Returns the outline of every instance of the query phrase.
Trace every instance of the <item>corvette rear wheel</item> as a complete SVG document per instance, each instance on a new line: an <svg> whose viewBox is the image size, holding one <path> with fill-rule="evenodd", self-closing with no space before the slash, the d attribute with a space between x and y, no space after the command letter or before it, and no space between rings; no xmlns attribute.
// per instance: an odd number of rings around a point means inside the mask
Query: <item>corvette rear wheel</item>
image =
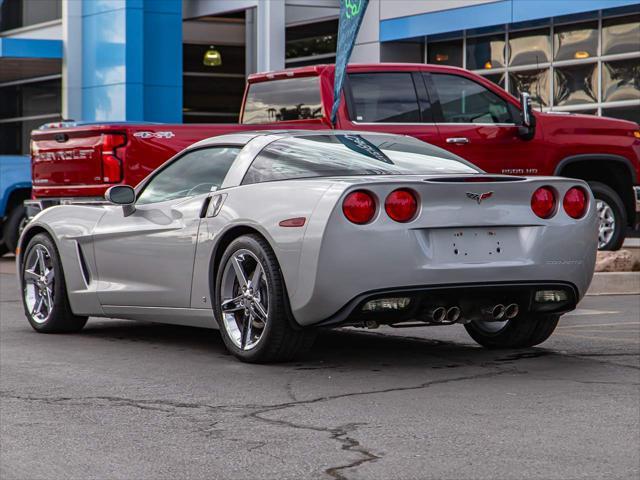
<svg viewBox="0 0 640 480"><path fill-rule="evenodd" d="M73 332L81 330L86 323L88 317L75 315L71 310L68 299L63 270L55 244L47 234L38 234L31 239L25 251L23 263L21 269L21 278L23 290L23 304L26 316L31 326L37 331L43 333L50 333Z"/></svg>
<svg viewBox="0 0 640 480"><path fill-rule="evenodd" d="M315 339L315 331L297 327L291 315L281 272L275 255L267 242L259 235L244 235L232 241L223 254L217 274L215 293L215 313L226 348L243 362L264 363L291 360L309 349Z"/></svg>
<svg viewBox="0 0 640 480"><path fill-rule="evenodd" d="M496 322L474 321L465 325L466 330L473 339L482 346L495 349L504 348L525 348L537 345L548 339L555 329L559 320L559 315L540 315L530 314L528 315L521 315L513 319L502 322Z"/></svg>

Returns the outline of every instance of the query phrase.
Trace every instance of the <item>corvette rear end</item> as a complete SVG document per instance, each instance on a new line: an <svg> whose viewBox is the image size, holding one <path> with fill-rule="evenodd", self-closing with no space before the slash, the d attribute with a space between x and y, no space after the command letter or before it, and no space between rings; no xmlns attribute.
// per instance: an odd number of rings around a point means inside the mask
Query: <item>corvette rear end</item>
<svg viewBox="0 0 640 480"><path fill-rule="evenodd" d="M585 293L592 278L596 256L597 222L594 199L585 183L571 179L473 176L451 176L343 179L321 201L335 205L323 231L324 220L312 218L305 239L301 268L308 268L315 249L314 240L320 242L313 275L298 275L309 280L298 285L291 299L293 313L300 324L342 325L349 324L372 327L382 324L402 324L419 322L425 324L468 323L474 320L501 321L533 313L557 314L572 310Z"/></svg>

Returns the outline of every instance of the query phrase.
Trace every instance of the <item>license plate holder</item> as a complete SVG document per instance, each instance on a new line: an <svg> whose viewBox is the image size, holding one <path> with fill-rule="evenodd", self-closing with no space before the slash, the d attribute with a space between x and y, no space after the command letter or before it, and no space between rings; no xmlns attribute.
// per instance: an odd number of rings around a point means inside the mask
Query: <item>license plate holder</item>
<svg viewBox="0 0 640 480"><path fill-rule="evenodd" d="M521 256L521 246L518 229L511 227L498 227L494 228L482 227L474 227L470 228L450 228L434 230L431 235L434 254L434 260L439 263L483 263L510 260Z"/></svg>

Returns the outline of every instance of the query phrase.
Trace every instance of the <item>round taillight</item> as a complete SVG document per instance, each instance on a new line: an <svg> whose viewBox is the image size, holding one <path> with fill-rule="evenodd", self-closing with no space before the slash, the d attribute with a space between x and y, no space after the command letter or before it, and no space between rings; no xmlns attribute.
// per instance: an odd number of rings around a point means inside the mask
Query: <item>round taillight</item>
<svg viewBox="0 0 640 480"><path fill-rule="evenodd" d="M374 217L376 210L376 205L374 197L370 193L360 190L349 193L345 198L343 202L342 209L345 216L351 222L358 224L364 224L369 222Z"/></svg>
<svg viewBox="0 0 640 480"><path fill-rule="evenodd" d="M407 222L415 217L417 210L417 199L414 192L408 189L399 189L390 193L385 200L385 210L390 218L398 222Z"/></svg>
<svg viewBox="0 0 640 480"><path fill-rule="evenodd" d="M578 187L571 187L566 193L563 200L563 206L566 213L572 218L577 219L583 217L586 212L587 206L587 196L583 188Z"/></svg>
<svg viewBox="0 0 640 480"><path fill-rule="evenodd" d="M556 208L556 200L554 191L548 187L539 187L533 194L531 200L531 207L534 213L539 217L545 219L550 218L553 214Z"/></svg>

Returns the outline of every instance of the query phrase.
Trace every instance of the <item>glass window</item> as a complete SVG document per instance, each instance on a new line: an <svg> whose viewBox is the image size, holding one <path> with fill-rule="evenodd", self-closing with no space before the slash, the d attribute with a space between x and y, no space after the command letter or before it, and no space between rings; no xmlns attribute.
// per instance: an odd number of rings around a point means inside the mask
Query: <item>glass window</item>
<svg viewBox="0 0 640 480"><path fill-rule="evenodd" d="M158 172L144 188L137 201L138 204L146 204L159 202L206 193L215 190L220 187L228 171L241 149L240 147L210 147L187 153Z"/></svg>
<svg viewBox="0 0 640 480"><path fill-rule="evenodd" d="M62 17L62 0L49 0L45 1L39 0L2 0L0 3L0 31L14 29L59 19Z"/></svg>
<svg viewBox="0 0 640 480"><path fill-rule="evenodd" d="M640 51L640 14L635 15L629 15L622 17L603 20L602 43L602 54L606 55Z"/></svg>
<svg viewBox="0 0 640 480"><path fill-rule="evenodd" d="M62 107L61 90L61 80L51 80L47 81L27 83L2 87L0 89L0 118L7 118L59 113Z"/></svg>
<svg viewBox="0 0 640 480"><path fill-rule="evenodd" d="M558 26L554 30L554 59L557 61L565 60L584 59L597 56L598 30L597 22L581 23L583 24Z"/></svg>
<svg viewBox="0 0 640 480"><path fill-rule="evenodd" d="M471 70L499 68L505 66L505 38L504 34L498 34L489 36L473 38L468 38L466 45L466 68Z"/></svg>
<svg viewBox="0 0 640 480"><path fill-rule="evenodd" d="M463 43L461 39L452 41L432 42L428 42L428 64L448 65L462 67L463 65Z"/></svg>
<svg viewBox="0 0 640 480"><path fill-rule="evenodd" d="M640 58L636 58L612 62L603 62L602 77L602 98L604 102L618 101L640 99Z"/></svg>
<svg viewBox="0 0 640 480"><path fill-rule="evenodd" d="M630 106L602 109L602 116L617 118L636 122L640 125L640 107L636 105L634 106Z"/></svg>
<svg viewBox="0 0 640 480"><path fill-rule="evenodd" d="M224 123L237 122L244 92L244 87L242 79L183 75L183 116L185 122L196 123Z"/></svg>
<svg viewBox="0 0 640 480"><path fill-rule="evenodd" d="M291 179L336 176L452 173L475 173L479 171L476 167L447 151L410 137L374 134L351 135L339 134L317 134L304 136L290 137L277 141L267 146L255 159L243 180L243 184L248 184Z"/></svg>
<svg viewBox="0 0 640 480"><path fill-rule="evenodd" d="M500 73L498 74L486 74L482 76L487 79L489 79L488 80L504 89L505 85L505 74Z"/></svg>
<svg viewBox="0 0 640 480"><path fill-rule="evenodd" d="M50 117L37 119L35 120L0 123L0 154L21 154L28 155L30 152L30 145L31 131L36 129L46 123L59 121L63 118L58 114L54 114Z"/></svg>
<svg viewBox="0 0 640 480"><path fill-rule="evenodd" d="M592 103L597 101L597 67L595 63L584 64L555 68L554 104L559 106Z"/></svg>
<svg viewBox="0 0 640 480"><path fill-rule="evenodd" d="M439 99L444 123L513 123L506 101L486 88L471 80L457 75L439 74L432 74L431 76Z"/></svg>
<svg viewBox="0 0 640 480"><path fill-rule="evenodd" d="M320 55L335 54L336 49L338 26L338 19L328 21L289 27L286 30L286 39L285 56L287 60L303 57L310 57ZM316 60L316 63L325 63L326 59L324 58Z"/></svg>
<svg viewBox="0 0 640 480"><path fill-rule="evenodd" d="M411 73L375 73L371 74L349 74L349 86L353 102L354 112L350 112L353 120L363 122L382 122L393 123L420 122L419 105Z"/></svg>
<svg viewBox="0 0 640 480"><path fill-rule="evenodd" d="M526 92L530 93L533 104L539 106L544 107L549 105L550 95L550 82L549 84L550 74L549 69L539 69L541 70L512 71L509 73L510 85L509 90L513 95L518 96L522 92Z"/></svg>
<svg viewBox="0 0 640 480"><path fill-rule="evenodd" d="M510 65L514 66L523 65L534 65L542 63L549 62L551 57L550 52L550 30L546 28L537 30L520 32L512 32L509 37L510 59Z"/></svg>
<svg viewBox="0 0 640 480"><path fill-rule="evenodd" d="M322 107L321 103L319 77L314 76L276 80L250 84L245 106L242 123L251 124L307 119L322 118Z"/></svg>

